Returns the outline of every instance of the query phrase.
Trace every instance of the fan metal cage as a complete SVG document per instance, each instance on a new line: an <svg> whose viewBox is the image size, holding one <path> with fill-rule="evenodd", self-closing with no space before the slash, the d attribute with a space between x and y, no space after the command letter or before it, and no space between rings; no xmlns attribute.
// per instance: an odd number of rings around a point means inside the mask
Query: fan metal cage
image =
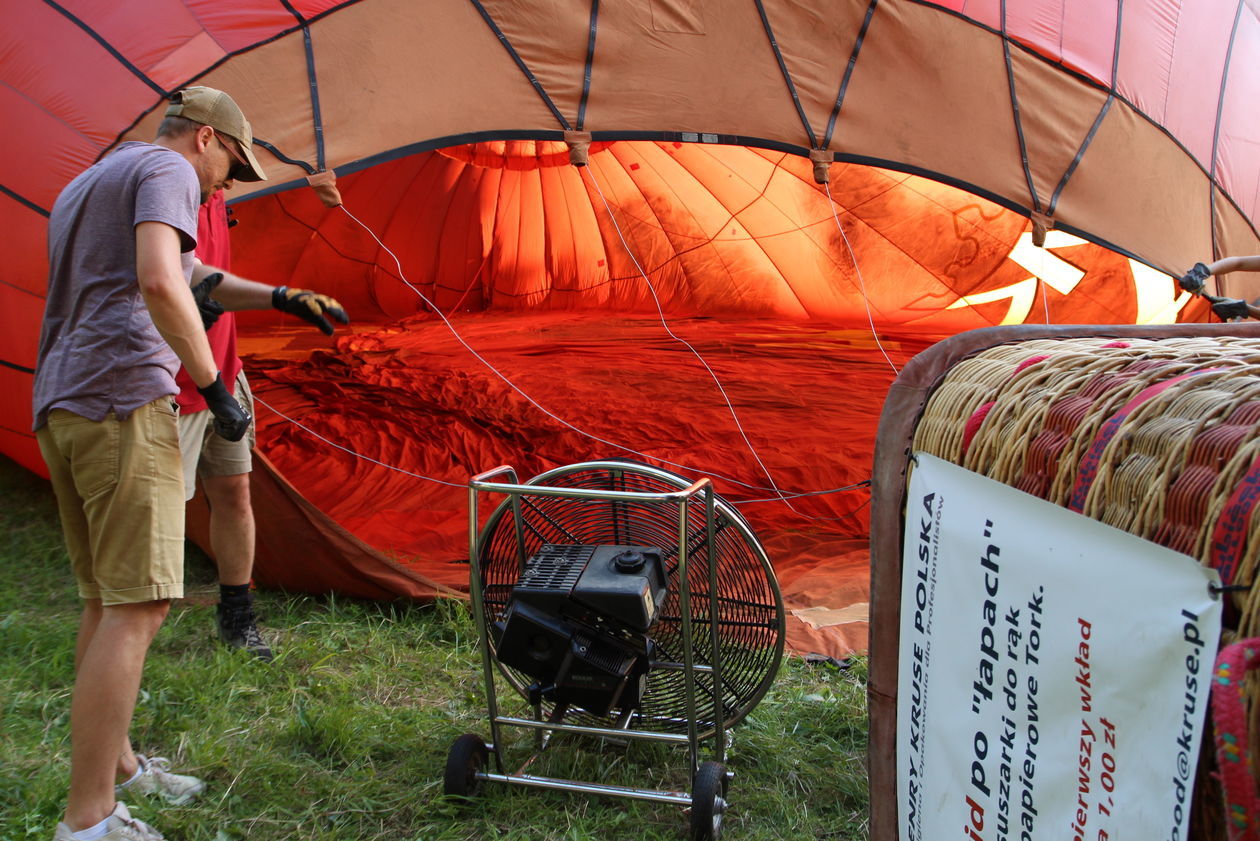
<svg viewBox="0 0 1260 841"><path fill-rule="evenodd" d="M784 648L784 612L781 593L769 559L744 518L726 500L714 495L714 555L710 558L704 505L688 507L686 531L686 558L696 699L695 722L700 739L714 735L719 714L726 729L740 721L765 694L776 673ZM523 556L528 559L546 544L657 546L663 548L669 589L659 617L650 634L656 650L642 700L628 725L634 729L667 733L688 733L679 570L680 517L677 503L520 495ZM486 626L503 618L522 569L512 500L506 499L491 513L477 540L476 548ZM525 483L533 486L642 493L667 493L687 489L691 483L677 474L642 464L612 460L564 466L539 475ZM610 726L610 717L572 708L556 711L544 700L543 714L561 713L567 721L598 727ZM500 672L524 698L532 679L494 657ZM715 642L719 653L720 696L713 672ZM710 570L716 583L716 599L710 599Z"/></svg>

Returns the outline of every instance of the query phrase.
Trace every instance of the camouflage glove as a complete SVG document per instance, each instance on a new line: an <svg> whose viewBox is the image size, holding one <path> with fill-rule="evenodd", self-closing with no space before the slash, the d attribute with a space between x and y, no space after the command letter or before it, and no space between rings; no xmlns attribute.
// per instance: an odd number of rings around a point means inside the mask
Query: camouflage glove
<svg viewBox="0 0 1260 841"><path fill-rule="evenodd" d="M1182 289L1196 294L1202 291L1206 280L1212 274L1204 263L1200 262L1194 265L1191 270L1184 275L1179 280L1179 284Z"/></svg>
<svg viewBox="0 0 1260 841"><path fill-rule="evenodd" d="M272 295L272 305L276 309L303 319L315 325L326 335L333 335L334 329L326 316L330 316L342 324L348 324L349 320L345 311L336 300L328 296L303 289L292 289L286 286L279 286L274 289Z"/></svg>
<svg viewBox="0 0 1260 841"><path fill-rule="evenodd" d="M1226 321L1237 318L1246 318L1251 314L1246 301L1240 299L1216 298L1211 305L1212 311L1220 318Z"/></svg>
<svg viewBox="0 0 1260 841"><path fill-rule="evenodd" d="M214 416L213 426L216 433L221 437L231 441L239 441L245 436L253 417L227 390L222 381L221 374L217 374L214 382L208 386L196 389L206 401L208 408Z"/></svg>
<svg viewBox="0 0 1260 841"><path fill-rule="evenodd" d="M191 288L204 327L207 331L224 312L224 307L209 296L223 279L223 273L213 273Z"/></svg>

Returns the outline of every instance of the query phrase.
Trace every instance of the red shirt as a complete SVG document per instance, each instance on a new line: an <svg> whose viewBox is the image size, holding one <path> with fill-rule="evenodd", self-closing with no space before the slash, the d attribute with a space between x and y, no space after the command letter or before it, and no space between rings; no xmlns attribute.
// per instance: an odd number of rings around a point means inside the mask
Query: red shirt
<svg viewBox="0 0 1260 841"><path fill-rule="evenodd" d="M225 270L230 269L230 245L227 212L222 190L216 192L199 208L196 256L206 265ZM236 378L242 367L236 348L235 318L233 312L224 312L206 333L214 360L221 373L224 384L231 392ZM180 390L176 400L182 412L204 411L208 407L182 365L176 374L176 383Z"/></svg>

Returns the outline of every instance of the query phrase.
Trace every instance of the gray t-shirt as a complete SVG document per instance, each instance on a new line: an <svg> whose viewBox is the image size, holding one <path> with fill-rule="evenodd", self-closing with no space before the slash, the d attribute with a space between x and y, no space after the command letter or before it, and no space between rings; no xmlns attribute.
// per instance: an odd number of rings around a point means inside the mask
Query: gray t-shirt
<svg viewBox="0 0 1260 841"><path fill-rule="evenodd" d="M61 408L98 422L112 410L120 419L160 396L177 394L174 376L180 362L155 327L140 292L136 269L136 225L148 221L163 222L180 232L184 276L191 282L200 190L195 169L181 154L162 146L129 141L71 181L56 200L49 221L49 272L48 293L39 345L33 395L34 429L44 426L51 408Z"/></svg>

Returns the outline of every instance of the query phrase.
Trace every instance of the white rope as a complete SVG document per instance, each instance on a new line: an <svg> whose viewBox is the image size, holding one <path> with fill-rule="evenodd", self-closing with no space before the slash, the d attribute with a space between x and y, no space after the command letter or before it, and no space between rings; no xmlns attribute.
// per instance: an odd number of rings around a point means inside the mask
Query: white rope
<svg viewBox="0 0 1260 841"><path fill-rule="evenodd" d="M407 279L401 263L397 257L370 228L341 204L342 211L365 230L395 262L399 280L416 294L442 321L457 341L488 370L529 403L549 418L580 435L609 447L646 459L653 460L681 470L704 473L715 478L752 490L769 491L781 496L787 505L787 499L777 487L768 488L751 484L708 470L699 471L695 468L645 453L611 441L582 429L552 412L519 387L474 349L462 336L446 316L415 286ZM823 493L832 493L841 489L834 489ZM798 495L807 495L815 492L805 492Z"/></svg>
<svg viewBox="0 0 1260 841"><path fill-rule="evenodd" d="M354 457L411 477L456 488L465 489L468 485L461 483L455 483L416 473L394 465L388 464L339 444L331 440L293 418L285 414L255 394L252 395L254 402L264 406L277 416L290 423L317 439L334 448L342 451Z"/></svg>
<svg viewBox="0 0 1260 841"><path fill-rule="evenodd" d="M857 278L869 325L872 336L877 346L892 370L895 376L900 373L886 351L880 339L874 323L869 297L866 289L863 276L855 253L839 219L835 201L831 194L829 181L824 181L824 185L829 201L835 223L848 251Z"/></svg>
<svg viewBox="0 0 1260 841"><path fill-rule="evenodd" d="M378 466L414 478L460 489L467 489L467 484L452 482L421 474L375 459L331 440L276 408L255 394L253 398L254 402L262 405L277 416L331 447ZM869 480L827 490L785 493L786 497L790 499L823 495L860 489L869 485ZM780 497L743 500L732 502L733 505L741 505L779 501ZM816 519L843 519L841 518L812 518Z"/></svg>
<svg viewBox="0 0 1260 841"><path fill-rule="evenodd" d="M688 342L674 333L667 321L656 290L654 286L627 242L609 203L592 171L589 173L591 182L598 193L625 251L630 258L650 292L661 323L668 335L688 349L696 358L708 373L717 387L742 439L747 450L752 456L770 484L773 492L793 513L802 514L791 503L780 489L754 446L749 439L745 429L721 381L702 355ZM581 168L583 172L589 171L590 166Z"/></svg>
<svg viewBox="0 0 1260 841"><path fill-rule="evenodd" d="M673 331L666 318L657 291L630 247L598 181L591 171L590 177L623 246L650 292L660 321L668 335L692 353L714 381L747 449L770 484L768 488L748 483L708 470L702 471L610 441L580 428L552 412L514 383L467 342L443 312L418 288L407 279L400 260L372 229L341 204L340 209L371 236L378 246L394 260L399 280L439 317L452 335L477 361L530 404L549 418L584 437L620 451L686 471L703 472L715 478L752 490L771 491L774 497L739 501L737 505L779 501L800 516L815 520L837 520L846 518L818 517L802 514L789 500L855 490L869 485L869 481L824 490L790 492L781 489L750 440L722 382L701 354L688 342ZM365 461L411 477L451 487L464 488L463 484L450 482L410 471L378 460L332 441L278 410L256 396L256 401L280 417L330 446ZM827 192L835 222L847 247L859 281L871 331L877 346L896 375L897 369L883 347L875 328L869 300L856 256L840 223L828 184Z"/></svg>

